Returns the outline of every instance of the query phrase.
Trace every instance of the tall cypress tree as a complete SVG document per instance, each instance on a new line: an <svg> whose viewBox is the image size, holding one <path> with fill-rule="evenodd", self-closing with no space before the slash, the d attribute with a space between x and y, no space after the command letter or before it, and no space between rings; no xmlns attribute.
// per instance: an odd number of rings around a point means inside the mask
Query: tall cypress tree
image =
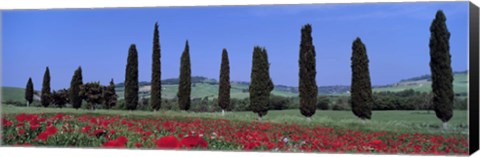
<svg viewBox="0 0 480 157"><path fill-rule="evenodd" d="M47 65L44 75L41 94L41 103L44 107L48 107L49 106L51 102L50 97L51 93L50 82L50 74L48 66Z"/></svg>
<svg viewBox="0 0 480 157"><path fill-rule="evenodd" d="M34 90L33 83L31 78L29 78L26 86L25 94L25 98L27 101L27 107L29 107L33 100Z"/></svg>
<svg viewBox="0 0 480 157"><path fill-rule="evenodd" d="M222 58L221 63L219 88L218 99L218 103L222 110L222 115L224 115L225 108L226 110L230 104L230 87L231 89L230 80L230 69L229 64L228 53L226 49L223 49L222 54Z"/></svg>
<svg viewBox="0 0 480 157"><path fill-rule="evenodd" d="M70 84L69 95L69 99L71 104L73 108L78 109L81 107L83 98L82 97L80 94L81 89L80 89L83 84L82 70L80 66L75 70L75 71L71 81Z"/></svg>
<svg viewBox="0 0 480 157"><path fill-rule="evenodd" d="M138 82L138 58L136 46L135 44L131 44L129 50L126 69L125 78L125 90L124 94L125 100L126 109L132 111L130 110L135 110L138 104L138 93L139 89Z"/></svg>
<svg viewBox="0 0 480 157"><path fill-rule="evenodd" d="M177 96L178 98L178 104L180 109L185 110L189 110L191 102L190 98L191 92L191 66L190 61L189 50L188 39L186 42L185 48L182 54L181 59L180 72L178 90Z"/></svg>
<svg viewBox="0 0 480 157"><path fill-rule="evenodd" d="M154 34L153 44L152 65L152 70L151 91L151 104L152 108L154 111L158 111L160 109L161 105L161 64L160 57L161 59L160 49L159 36L158 25L159 24L155 23Z"/></svg>
<svg viewBox="0 0 480 157"><path fill-rule="evenodd" d="M371 106L373 102L371 83L370 79L369 66L369 62L367 54L365 45L362 43L361 39L357 37L352 46L352 50L351 65L352 71L351 94L351 104L353 113L358 117L363 120L371 118Z"/></svg>
<svg viewBox="0 0 480 157"><path fill-rule="evenodd" d="M453 102L454 98L453 83L453 77L451 65L451 55L449 50L450 48L449 43L450 33L447 28L446 23L446 18L442 10L436 12L436 16L431 25L430 30L431 34L429 46L430 48L430 66L432 77L433 104L434 110L438 118L444 122L444 127L447 128L447 123L453 115Z"/></svg>
<svg viewBox="0 0 480 157"><path fill-rule="evenodd" d="M268 110L269 104L268 105L270 93L273 89L273 83L270 77L269 72L269 66L268 57L267 53L265 49L255 45L253 54L252 63L251 79L249 88L250 100L250 107L254 113L258 114L260 121L263 116L267 114Z"/></svg>
<svg viewBox="0 0 480 157"><path fill-rule="evenodd" d="M299 88L300 106L300 110L301 114L310 119L311 116L315 114L317 101L318 90L316 82L316 56L315 49L313 43L311 34L312 30L310 24L306 24L301 30L301 40L299 56Z"/></svg>

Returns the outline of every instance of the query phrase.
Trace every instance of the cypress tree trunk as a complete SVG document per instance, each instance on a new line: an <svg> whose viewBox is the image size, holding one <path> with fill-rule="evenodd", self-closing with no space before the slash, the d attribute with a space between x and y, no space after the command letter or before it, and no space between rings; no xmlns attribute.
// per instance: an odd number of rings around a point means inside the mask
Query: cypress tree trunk
<svg viewBox="0 0 480 157"><path fill-rule="evenodd" d="M181 63L179 81L178 91L177 95L178 99L178 104L180 109L185 111L189 110L191 101L190 99L191 91L191 74L190 63L189 48L188 41L187 39L186 44L186 45L181 57Z"/></svg>
<svg viewBox="0 0 480 157"><path fill-rule="evenodd" d="M273 83L271 80L269 73L269 65L267 51L263 48L256 46L253 53L252 64L251 79L249 88L250 100L250 107L254 113L257 113L259 117L259 121L265 115L267 114L269 105L268 102L270 94L273 89Z"/></svg>
<svg viewBox="0 0 480 157"><path fill-rule="evenodd" d="M161 105L161 64L160 57L161 59L160 49L159 36L158 25L159 24L155 23L154 35L153 44L152 65L152 71L151 92L151 105L153 110L156 111L160 109Z"/></svg>
<svg viewBox="0 0 480 157"><path fill-rule="evenodd" d="M83 84L82 71L81 67L78 67L75 71L70 84L69 94L70 102L71 103L73 108L77 109L81 107L83 98L82 97L80 94L80 88Z"/></svg>
<svg viewBox="0 0 480 157"><path fill-rule="evenodd" d="M305 116L309 120L311 116L315 114L317 101L318 90L316 82L316 55L312 39L311 32L312 32L311 25L307 24L301 30L301 39L299 61L299 86L300 108L301 114Z"/></svg>
<svg viewBox="0 0 480 157"><path fill-rule="evenodd" d="M351 104L353 113L358 117L363 120L371 118L371 104L373 101L371 85L369 70L369 62L365 46L362 42L360 38L357 37L352 46L352 55L351 59L352 65L351 64L352 71L351 94Z"/></svg>
<svg viewBox="0 0 480 157"><path fill-rule="evenodd" d="M44 107L48 107L49 106L51 102L50 101L51 90L50 85L50 75L48 65L44 74L44 75L41 94L41 103Z"/></svg>
<svg viewBox="0 0 480 157"><path fill-rule="evenodd" d="M124 93L126 109L129 110L135 110L138 104L138 89L139 91L138 82L138 58L137 54L136 45L132 44L129 49L129 52L127 62L125 77L125 93Z"/></svg>
<svg viewBox="0 0 480 157"><path fill-rule="evenodd" d="M442 10L436 12L436 16L431 25L430 30L431 34L429 46L430 48L430 66L432 77L433 106L436 115L443 123L444 128L448 127L446 123L450 120L453 115L453 103L454 99L453 82L453 74L451 66L451 55L449 49L449 43L450 33L447 28L446 23L446 18Z"/></svg>
<svg viewBox="0 0 480 157"><path fill-rule="evenodd" d="M224 116L224 110L227 109L230 104L230 87L231 89L230 80L230 76L229 78L230 72L229 61L228 57L228 53L226 49L223 49L222 56L221 66L220 75L218 102L222 110L222 116Z"/></svg>
<svg viewBox="0 0 480 157"><path fill-rule="evenodd" d="M34 89L32 80L30 77L29 79L26 86L25 94L25 98L27 101L27 107L29 107L29 106L33 100Z"/></svg>

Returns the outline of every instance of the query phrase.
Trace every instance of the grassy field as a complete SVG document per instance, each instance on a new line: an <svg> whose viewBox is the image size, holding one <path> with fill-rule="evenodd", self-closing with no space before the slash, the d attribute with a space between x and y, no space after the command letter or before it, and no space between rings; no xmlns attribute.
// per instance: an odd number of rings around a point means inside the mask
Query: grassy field
<svg viewBox="0 0 480 157"><path fill-rule="evenodd" d="M385 91L398 92L403 90L410 89L423 92L430 92L431 90L431 82L429 81L423 81L425 82L418 83L418 84L394 86L390 87L374 88L373 91L378 91L376 92ZM456 93L467 93L468 87L467 74L463 73L459 74L455 74L454 76L454 80L453 85L455 94ZM407 83L409 82L404 82Z"/></svg>
<svg viewBox="0 0 480 157"><path fill-rule="evenodd" d="M25 102L25 98L24 97L25 93L25 89L24 88L10 87L2 87L2 101L16 101Z"/></svg>
<svg viewBox="0 0 480 157"><path fill-rule="evenodd" d="M351 111L345 111L317 110L316 114L312 117L312 121L308 122L300 113L299 110L283 110L281 111L269 111L262 121L278 123L293 123L301 125L318 125L328 127L332 127L340 129L345 129L369 131L388 131L404 133L446 134L466 134L468 130L467 115L467 111L454 111L454 115L449 122L449 130L446 131L440 128L442 124L440 120L436 118L434 111L428 113L425 111L373 111L372 120L365 122L365 123L353 115ZM210 118L218 119L219 118L237 121L257 121L257 116L252 112L229 112L223 117L218 113L200 113L180 111L160 111L155 113L147 111L135 111L131 113L119 110L77 110L69 108L60 109L54 108L17 107L9 105L2 105L2 114L21 113L60 113L90 114L109 115L118 115L122 116L143 118L158 117L187 117Z"/></svg>

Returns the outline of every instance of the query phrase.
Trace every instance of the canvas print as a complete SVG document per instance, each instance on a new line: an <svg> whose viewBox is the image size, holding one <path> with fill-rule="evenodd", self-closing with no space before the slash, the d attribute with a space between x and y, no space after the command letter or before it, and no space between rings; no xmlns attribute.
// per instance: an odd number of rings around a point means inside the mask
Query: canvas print
<svg viewBox="0 0 480 157"><path fill-rule="evenodd" d="M424 2L418 3L369 3L227 6L128 8L20 10L2 10L1 146L121 149L137 149L281 152L327 153L464 155L469 153L468 93L469 81L468 50L469 2Z"/></svg>

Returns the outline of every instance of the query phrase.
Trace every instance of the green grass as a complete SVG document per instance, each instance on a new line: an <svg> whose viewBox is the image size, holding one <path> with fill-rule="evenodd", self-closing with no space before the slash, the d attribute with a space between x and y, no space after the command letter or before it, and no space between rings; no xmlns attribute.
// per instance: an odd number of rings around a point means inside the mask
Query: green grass
<svg viewBox="0 0 480 157"><path fill-rule="evenodd" d="M440 120L436 118L434 111L428 113L425 111L373 111L373 115L371 120L365 123L354 116L351 111L329 111L318 110L312 118L311 122L306 121L305 117L300 114L299 110L283 110L281 111L269 111L262 121L277 123L293 123L301 125L333 127L340 129L346 129L368 131L388 131L404 133L448 134L464 134L468 131L467 124L467 111L456 110L453 117L449 122L450 129L446 131L440 128L442 124ZM19 107L8 105L2 105L2 113L56 113L61 112L65 113L86 114L115 115L144 118L155 117L187 117L210 118L218 119L219 118L237 121L257 121L257 115L252 112L227 112L223 118L220 113L202 113L179 111L160 111L155 113L147 111L135 111L131 113L120 110L77 110L69 108L60 109L56 108L51 108Z"/></svg>
<svg viewBox="0 0 480 157"><path fill-rule="evenodd" d="M26 101L24 97L25 91L26 90L22 88L12 87L2 87L2 101L15 101L24 102Z"/></svg>

